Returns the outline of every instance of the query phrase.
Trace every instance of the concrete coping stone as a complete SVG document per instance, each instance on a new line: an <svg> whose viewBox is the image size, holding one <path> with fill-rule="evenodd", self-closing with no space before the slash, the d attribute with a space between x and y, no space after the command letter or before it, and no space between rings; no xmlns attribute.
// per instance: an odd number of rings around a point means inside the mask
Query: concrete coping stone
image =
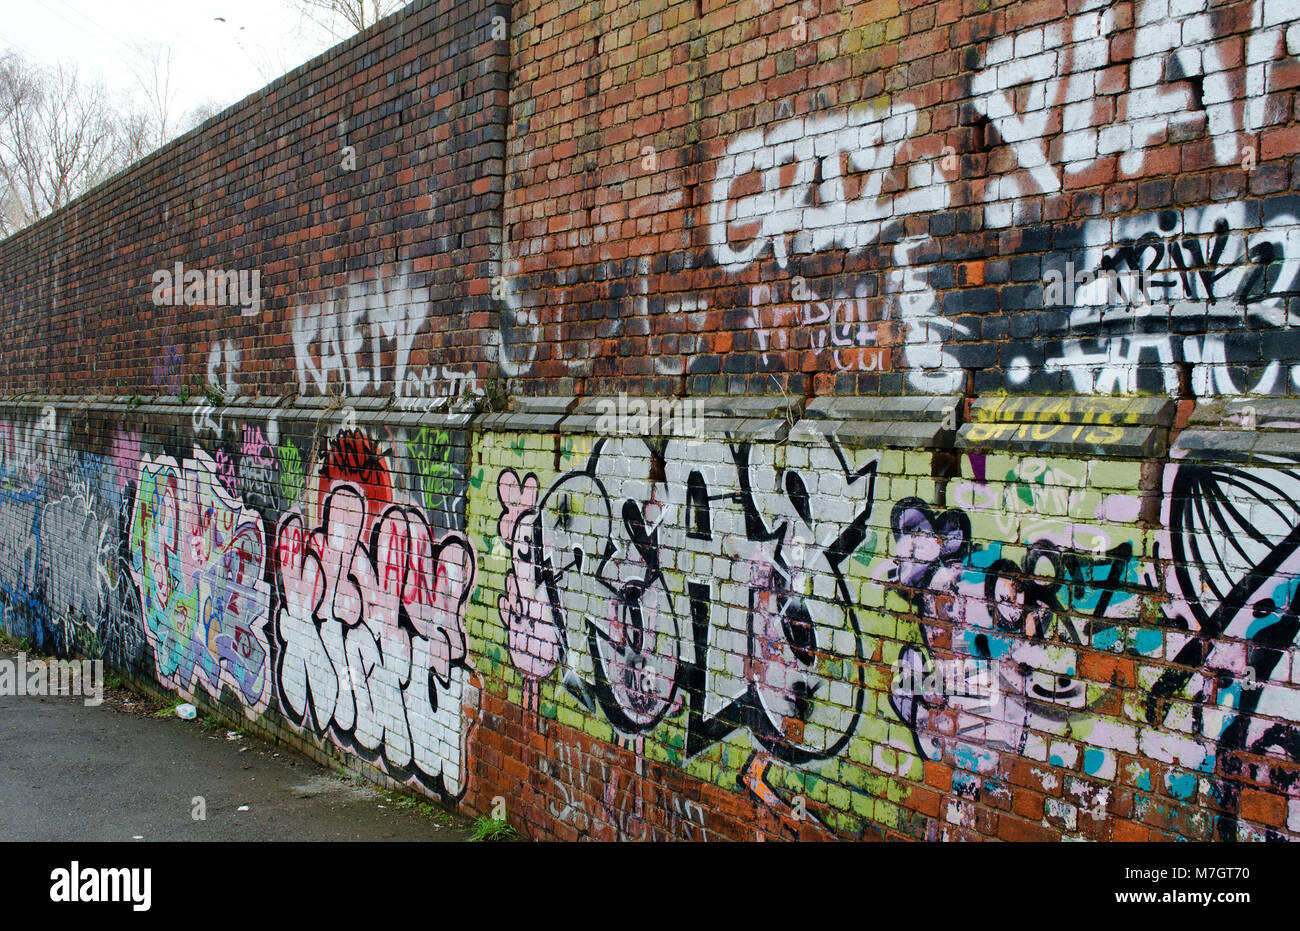
<svg viewBox="0 0 1300 931"><path fill-rule="evenodd" d="M815 438L823 434L846 446L862 449L878 448L887 449L944 449L952 447L956 431L939 423L919 421L813 420L807 419L799 422L791 433L791 440Z"/></svg>
<svg viewBox="0 0 1300 931"><path fill-rule="evenodd" d="M423 398L416 407L402 410L403 400L388 396L352 398L244 395L213 406L215 411L250 418L277 417L283 421L341 423L347 415L366 425L380 420L416 429L425 426L453 430L612 435L601 415L641 418L642 403L651 429L639 432L637 423L623 423L623 434L686 439L744 439L779 442L826 434L846 445L863 448L984 449L1115 458L1148 458L1166 455L1177 402L1165 397L1008 395L979 398L971 406L969 421L954 430L946 422L964 401L960 395L818 397L803 407L802 400L778 396L621 397L514 398L510 411L476 411L473 402L454 402L434 408ZM1227 460L1276 464L1300 460L1300 398L1240 397L1198 401L1173 447L1174 458L1198 461ZM76 414L104 413L151 418L188 418L208 402L202 393L182 401L179 396L85 395L70 396L31 392L0 397L0 406L38 414L45 407ZM692 428L688 437L676 429L684 421ZM683 403L699 403L698 410L683 408Z"/></svg>
<svg viewBox="0 0 1300 931"><path fill-rule="evenodd" d="M1110 458L1147 458L1163 456L1168 448L1167 430L1153 426L1127 427L1094 424L1025 422L976 422L963 425L958 432L957 446L963 449L998 450Z"/></svg>
<svg viewBox="0 0 1300 931"><path fill-rule="evenodd" d="M666 412L673 416L683 410L683 416L706 418L785 420L792 423L799 418L802 405L801 401L791 398L767 396L728 396L702 395L679 397L628 395L617 396L594 396L581 399L572 409L572 414L597 416L608 413L614 416L639 417L642 410L652 414Z"/></svg>
<svg viewBox="0 0 1300 931"><path fill-rule="evenodd" d="M557 432L564 415L559 413L531 413L519 411L480 413L473 418L475 428L503 432L531 432L552 433Z"/></svg>
<svg viewBox="0 0 1300 931"><path fill-rule="evenodd" d="M580 401L574 396L540 397L529 397L517 397L513 399L512 408L509 413L515 413L535 415L544 414L569 414Z"/></svg>
<svg viewBox="0 0 1300 931"><path fill-rule="evenodd" d="M1112 458L1147 458L1163 456L1168 449L1169 433L1178 407L1172 399L1163 397L1055 396L1006 395L978 399L972 404L970 418L958 431L957 448Z"/></svg>
<svg viewBox="0 0 1300 931"><path fill-rule="evenodd" d="M843 421L858 420L879 422L884 421L915 421L920 422L943 421L953 412L959 409L963 399L960 395L935 395L931 396L872 396L818 397L809 404L804 416L809 419Z"/></svg>
<svg viewBox="0 0 1300 931"><path fill-rule="evenodd" d="M1177 404L1170 398L1146 397L1004 395L979 398L972 404L970 422L1037 423L1082 424L1121 427L1159 426L1167 429L1172 426Z"/></svg>
<svg viewBox="0 0 1300 931"><path fill-rule="evenodd" d="M1240 464L1270 465L1293 468L1300 460L1300 434L1280 431L1257 432L1238 430L1211 430L1189 429L1181 433L1174 445L1174 457L1178 461L1221 463L1227 461Z"/></svg>
<svg viewBox="0 0 1300 931"><path fill-rule="evenodd" d="M1188 422L1188 428L1235 431L1294 431L1300 429L1300 399L1288 398L1246 398L1210 399L1197 403Z"/></svg>

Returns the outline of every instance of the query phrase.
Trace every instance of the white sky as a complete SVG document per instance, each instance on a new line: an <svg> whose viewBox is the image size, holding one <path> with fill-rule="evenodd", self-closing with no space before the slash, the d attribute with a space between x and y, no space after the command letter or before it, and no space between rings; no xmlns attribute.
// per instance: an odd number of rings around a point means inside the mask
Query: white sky
<svg viewBox="0 0 1300 931"><path fill-rule="evenodd" d="M289 0L0 0L0 48L11 47L47 65L76 65L82 78L101 77L110 90L123 98L139 93L132 65L139 66L135 46L145 42L172 46L171 73L175 113L178 117L209 100L227 107L335 44L327 32L304 19Z"/></svg>

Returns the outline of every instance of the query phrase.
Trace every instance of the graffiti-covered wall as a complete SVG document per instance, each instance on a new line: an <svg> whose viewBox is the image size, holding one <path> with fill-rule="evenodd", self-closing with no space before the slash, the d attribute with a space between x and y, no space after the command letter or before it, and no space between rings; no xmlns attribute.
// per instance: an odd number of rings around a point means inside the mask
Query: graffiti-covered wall
<svg viewBox="0 0 1300 931"><path fill-rule="evenodd" d="M1296 671L1297 463L1266 455L1203 454L1188 444L1167 457L1112 459L1086 454L1136 437L1162 450L1173 406L1167 402L1037 402L979 407L956 439L956 455L882 446L893 425L864 408L866 423L826 419L832 408L811 408L780 442L749 436L735 424L708 438L495 435L483 438L479 454L497 491L470 514L484 529L484 580L498 602L478 604L490 673L508 683L504 703L483 698L504 737L505 758L521 757L549 778L514 778L548 833L616 838L904 836L923 838L1254 839L1292 836L1299 825ZM1185 430L1223 448L1249 434L1219 430Z"/></svg>
<svg viewBox="0 0 1300 931"><path fill-rule="evenodd" d="M402 413L388 406L240 404L9 402L0 421L0 604L7 633L53 653L93 656L272 736L347 761L472 811L504 810L534 837L633 839L912 837L1256 839L1294 837L1300 812L1300 465L1295 402L1237 402L1203 410L1173 432L1174 403L1157 399L1002 398L977 402L959 430L948 429L953 397L911 406L863 398L810 404L719 398L682 417L682 403L641 405L624 397L472 416Z"/></svg>
<svg viewBox="0 0 1300 931"><path fill-rule="evenodd" d="M464 753L476 685L467 660L466 607L476 583L476 551L463 531L468 451L464 424L357 426L355 410L345 422L262 405L221 412L174 403L89 410L43 403L0 423L5 479L0 524L5 548L0 593L6 632L46 651L102 657L124 671L290 740L329 746L373 764L395 780L452 798L464 793Z"/></svg>
<svg viewBox="0 0 1300 931"><path fill-rule="evenodd" d="M556 379L577 391L616 393L638 383L655 392L774 394L777 383L792 395L987 392L1105 394L1140 391L1193 397L1300 391L1294 314L1300 206L1292 161L1300 147L1295 111L1300 12L1290 0L1079 2L971 0L839 3L704 0L629 4L517 3L511 102L521 120L507 141L511 279L528 316L502 345L526 389L548 394Z"/></svg>
<svg viewBox="0 0 1300 931"><path fill-rule="evenodd" d="M1300 10L1285 2L1023 2L813 3L764 0L417 2L0 245L0 606L5 633L51 653L89 656L275 739L473 813L506 817L527 837L571 839L1300 839L1300 327L1294 319L1300 270Z"/></svg>

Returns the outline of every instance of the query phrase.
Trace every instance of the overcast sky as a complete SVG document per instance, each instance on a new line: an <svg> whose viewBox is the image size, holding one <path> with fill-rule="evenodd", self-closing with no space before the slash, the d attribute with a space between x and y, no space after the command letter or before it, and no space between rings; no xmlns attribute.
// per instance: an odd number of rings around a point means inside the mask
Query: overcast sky
<svg viewBox="0 0 1300 931"><path fill-rule="evenodd" d="M121 95L134 94L138 87L132 68L138 44L156 43L173 47L172 74L176 115L210 101L229 106L334 44L328 33L303 19L290 0L3 0L4 14L0 19L0 47L11 47L48 65L76 64L82 77L101 76L110 89Z"/></svg>

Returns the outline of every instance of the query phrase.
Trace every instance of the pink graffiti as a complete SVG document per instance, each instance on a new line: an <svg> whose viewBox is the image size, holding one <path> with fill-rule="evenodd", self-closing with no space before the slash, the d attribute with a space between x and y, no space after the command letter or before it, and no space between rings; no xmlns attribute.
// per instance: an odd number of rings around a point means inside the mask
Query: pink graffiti
<svg viewBox="0 0 1300 931"><path fill-rule="evenodd" d="M142 455L140 434L134 431L118 430L114 436L112 443L112 457L117 483L121 485L134 478Z"/></svg>
<svg viewBox="0 0 1300 931"><path fill-rule="evenodd" d="M498 480L498 494L503 508L498 523L498 536L508 548L511 562L506 578L505 593L498 598L498 608L507 632L508 644L513 666L529 679L543 679L554 670L559 661L560 634L555 625L544 622L545 596L540 592L533 559L533 520L540 486L535 475L528 474L521 485L518 474L507 468Z"/></svg>
<svg viewBox="0 0 1300 931"><path fill-rule="evenodd" d="M244 425L242 429L242 435L241 458L246 461L251 461L262 467L270 467L274 464L274 460L271 449L260 428L254 425Z"/></svg>
<svg viewBox="0 0 1300 931"><path fill-rule="evenodd" d="M236 494L236 478L233 460L226 454L224 450L218 449L214 458L217 476L226 491L232 495Z"/></svg>

